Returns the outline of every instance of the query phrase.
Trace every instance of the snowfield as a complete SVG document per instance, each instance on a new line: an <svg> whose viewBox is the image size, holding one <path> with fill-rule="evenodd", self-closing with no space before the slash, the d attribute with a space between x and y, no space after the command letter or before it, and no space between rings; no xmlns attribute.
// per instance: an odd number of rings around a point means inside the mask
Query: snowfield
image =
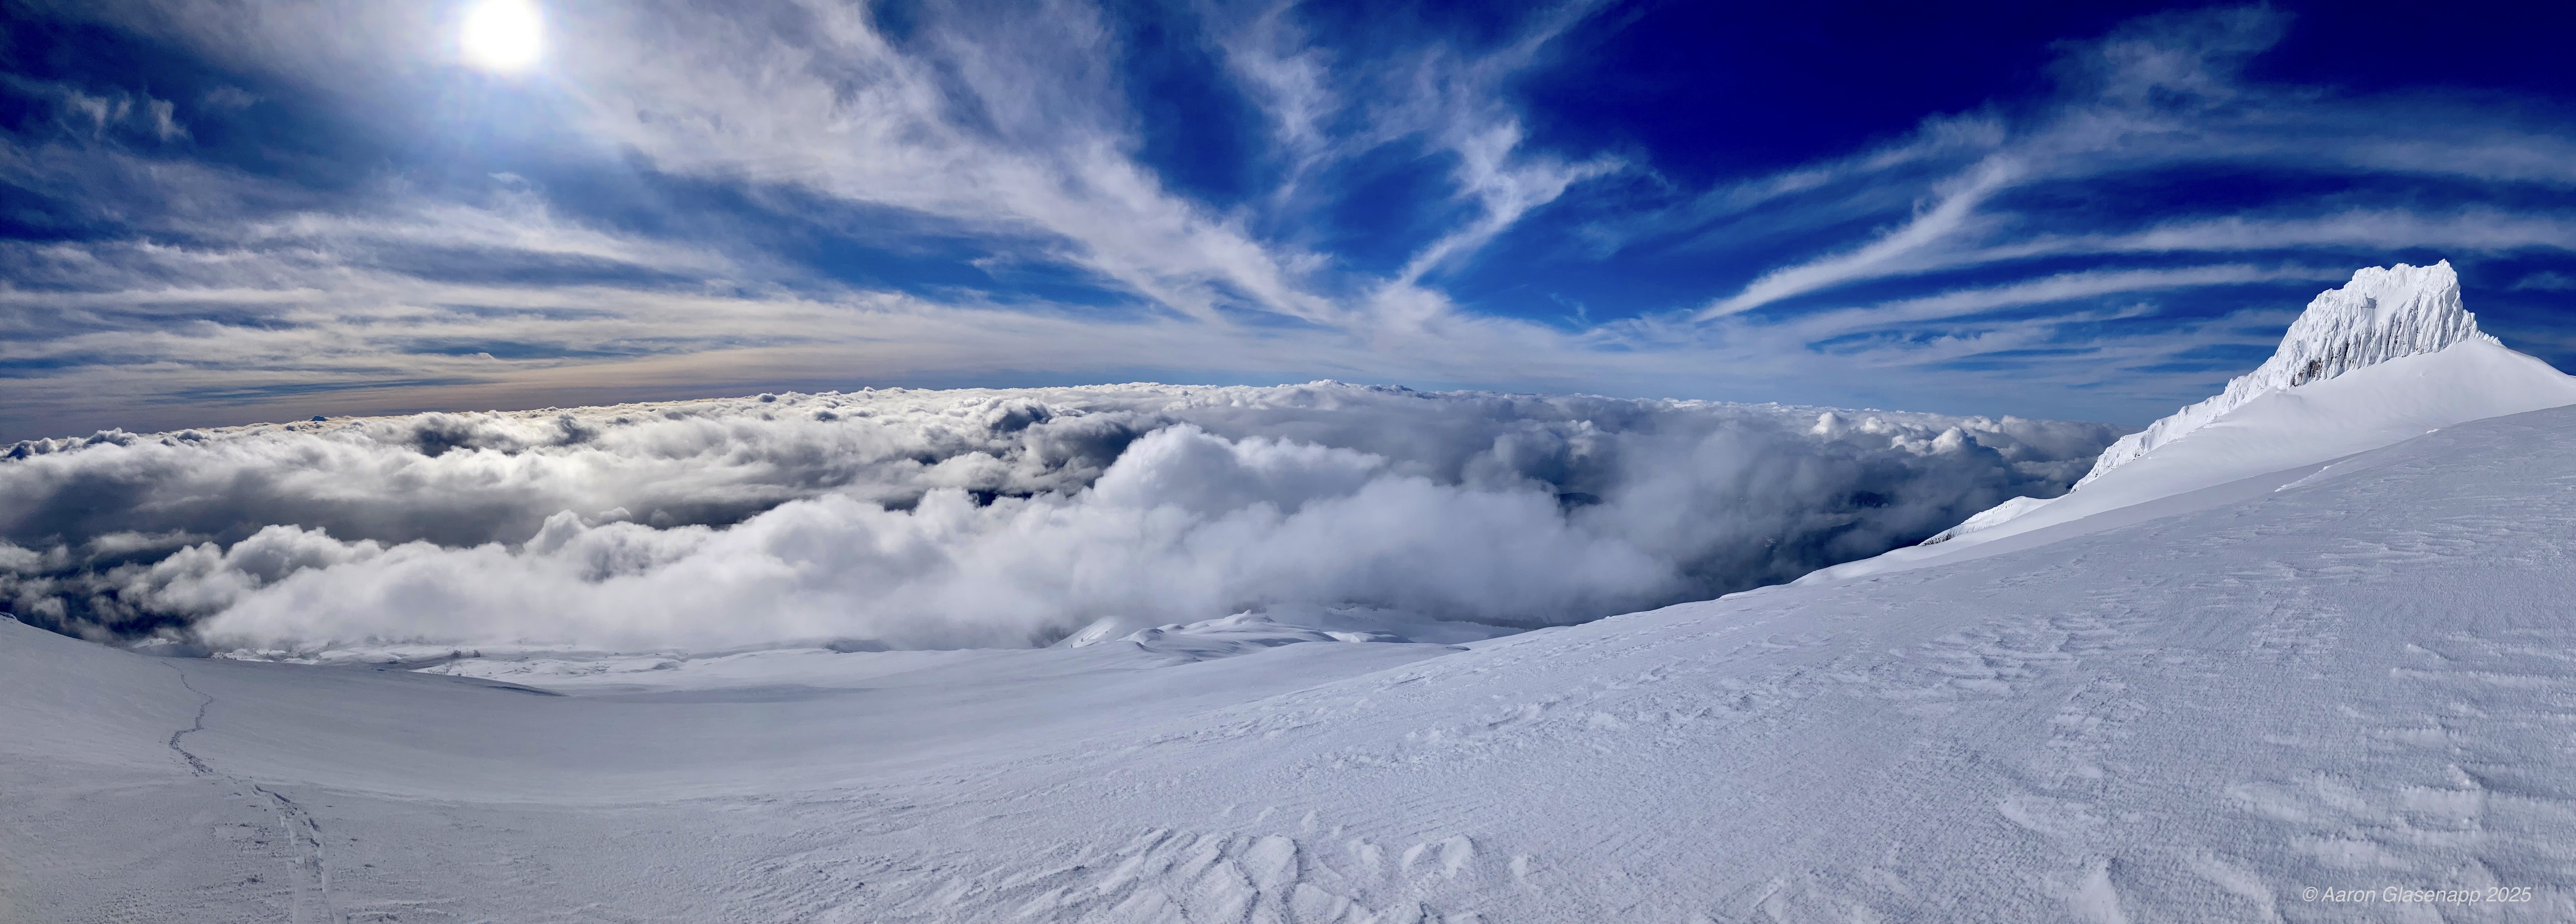
<svg viewBox="0 0 2576 924"><path fill-rule="evenodd" d="M1497 638L1476 625L1311 612L1141 627L1106 620L1043 649L611 651L559 646L342 648L280 661L151 657L0 620L0 919L38 921L951 922L2576 921L2576 392L2566 376L2472 335L2323 378L2263 390L2047 503L2015 502L1943 541L1751 592Z"/></svg>

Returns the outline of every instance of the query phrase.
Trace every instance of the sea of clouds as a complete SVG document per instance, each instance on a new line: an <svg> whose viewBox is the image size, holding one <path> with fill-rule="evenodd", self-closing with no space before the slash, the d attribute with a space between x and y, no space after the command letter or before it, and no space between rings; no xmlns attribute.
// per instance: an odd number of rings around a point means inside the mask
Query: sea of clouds
<svg viewBox="0 0 2576 924"><path fill-rule="evenodd" d="M833 641L902 648L1045 645L1105 618L1142 626L1257 612L1399 626L1443 619L1519 627L1568 623L1760 586L1920 540L2006 498L2061 494L2123 430L2100 424L1678 401L1415 391L1322 382L1282 387L1103 386L1050 389L797 394L533 412L447 413L21 442L0 453L0 600L20 620L102 640L185 638L224 648L382 642L565 644L607 649L716 648Z"/></svg>

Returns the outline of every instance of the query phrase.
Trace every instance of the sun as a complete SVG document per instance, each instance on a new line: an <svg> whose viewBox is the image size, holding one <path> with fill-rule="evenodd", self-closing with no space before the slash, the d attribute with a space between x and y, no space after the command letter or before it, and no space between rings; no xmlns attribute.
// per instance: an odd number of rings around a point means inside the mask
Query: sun
<svg viewBox="0 0 2576 924"><path fill-rule="evenodd" d="M542 50L542 19L538 8L528 0L480 0L465 13L459 38L461 48L467 61L486 70L505 72L521 70L535 63Z"/></svg>

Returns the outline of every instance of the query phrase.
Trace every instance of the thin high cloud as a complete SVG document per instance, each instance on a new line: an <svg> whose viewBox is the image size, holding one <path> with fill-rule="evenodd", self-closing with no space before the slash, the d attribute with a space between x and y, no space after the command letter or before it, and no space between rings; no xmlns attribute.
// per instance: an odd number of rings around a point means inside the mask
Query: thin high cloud
<svg viewBox="0 0 2576 924"><path fill-rule="evenodd" d="M1915 138L1867 155L1747 183L1716 196L1723 209L1747 210L1813 191L1866 183L1882 186L1842 201L1813 204L1825 214L1885 212L1885 185L1921 186L1911 212L1857 246L1772 270L1702 308L1697 317L1708 321L1871 280L1931 275L2038 256L2296 249L2324 245L2371 249L2430 248L2473 253L2531 249L2566 250L2576 243L2576 223L2562 212L2531 214L2475 206L2446 215L2403 208L2345 209L2314 218L2262 213L2166 222L2128 233L2050 234L2065 216L1997 202L2018 188L2081 183L2222 162L2301 171L2397 173L2565 188L2576 184L2576 141L2516 125L2503 110L2486 122L2437 117L2424 106L2337 98L2304 88L2252 85L2240 73L2247 59L2276 43L2286 18L2266 9L2252 8L2151 17L2073 51L2059 65L2064 97L2032 117L1983 116L1929 121ZM2442 122L2451 130L2426 133L2412 116ZM1924 167L1946 161L1965 165L1924 178Z"/></svg>
<svg viewBox="0 0 2576 924"><path fill-rule="evenodd" d="M1401 28L1354 47L1292 5L1187 13L1168 30L1216 64L1206 75L1256 116L1248 127L1206 124L1210 151L1249 137L1213 192L1152 154L1172 117L1142 108L1128 83L1145 55L1111 10L1071 1L1010 12L931 3L893 24L867 9L817 1L712 8L683 3L550 10L564 36L540 74L511 81L459 77L441 10L326 3L108 5L74 12L200 55L225 73L202 93L21 80L15 93L48 101L47 120L0 141L0 181L49 194L66 233L0 241L1 363L14 398L0 425L10 436L440 407L511 407L874 381L1301 380L1320 376L1458 386L1937 405L2140 418L2225 378L2202 360L2214 347L2261 348L2269 333L2213 317L2259 318L2392 249L2514 257L2570 251L2569 213L2494 189L2566 189L2576 148L2567 132L2470 97L2361 98L2250 81L2241 70L2289 25L2261 8L2164 15L2066 46L2052 97L1929 116L1908 138L1696 192L1658 184L1654 151L1536 144L1515 85L1561 65L1560 42L1604 13L1581 3L1534 13L1486 41ZM296 108L345 113L346 133L397 146L469 135L581 171L439 178L422 166L313 182L294 164L189 153L222 140L224 119ZM2116 214L2060 203L2068 187L2229 166L2456 184L2441 196L2283 196L2219 214ZM1553 260L1657 254L1708 267L1680 300L1563 292L1588 311L1571 319L1496 308L1497 275L1535 248ZM870 259L937 264L918 280L848 271ZM596 174L650 190L605 200L562 178ZM1352 209L1385 211L1361 235L1330 230Z"/></svg>
<svg viewBox="0 0 2576 924"><path fill-rule="evenodd" d="M1999 286L1954 290L1934 295L1879 303L1859 308L1812 312L1800 315L1782 325L1812 342L1864 330L1894 327L1916 327L1919 323L1970 316L2012 307L2059 304L2097 296L2144 291L2168 291L2201 286L2230 285L2288 280L2334 280L2349 274L2340 270L2297 266L2263 267L2230 263L2225 265L2125 270L2096 270L2061 274Z"/></svg>

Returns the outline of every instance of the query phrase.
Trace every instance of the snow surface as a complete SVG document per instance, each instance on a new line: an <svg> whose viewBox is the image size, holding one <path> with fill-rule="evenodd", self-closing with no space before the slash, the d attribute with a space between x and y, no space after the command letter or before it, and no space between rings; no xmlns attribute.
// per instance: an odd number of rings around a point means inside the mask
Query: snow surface
<svg viewBox="0 0 2576 924"><path fill-rule="evenodd" d="M1965 534L1995 527L2045 505L2051 500L2024 496L2014 498L1987 510L1974 515L1960 524L1926 539L1920 545L1927 546L1940 544Z"/></svg>
<svg viewBox="0 0 2576 924"><path fill-rule="evenodd" d="M2576 917L2576 560L2576 407L2450 425L2218 504L1938 566L1766 591L1459 646L1334 640L1173 652L1151 644L1178 631L1038 650L744 653L566 677L539 666L496 676L143 656L0 621L0 918L39 921L2132 921L2568 920ZM2437 905L2310 901L2305 890L2378 889L2527 888L2528 901Z"/></svg>

